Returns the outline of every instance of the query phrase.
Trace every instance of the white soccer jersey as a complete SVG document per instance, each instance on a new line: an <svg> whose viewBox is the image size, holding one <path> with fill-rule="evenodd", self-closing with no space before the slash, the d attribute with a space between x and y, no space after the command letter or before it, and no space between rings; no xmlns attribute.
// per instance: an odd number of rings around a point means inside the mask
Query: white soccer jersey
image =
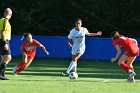
<svg viewBox="0 0 140 93"><path fill-rule="evenodd" d="M85 35L89 34L88 30L86 28L82 27L81 27L79 31L78 31L74 28L71 30L69 35L68 36L69 39L72 39L73 43L72 50L72 54L76 54L77 53L82 52L82 55L84 53L85 49Z"/></svg>

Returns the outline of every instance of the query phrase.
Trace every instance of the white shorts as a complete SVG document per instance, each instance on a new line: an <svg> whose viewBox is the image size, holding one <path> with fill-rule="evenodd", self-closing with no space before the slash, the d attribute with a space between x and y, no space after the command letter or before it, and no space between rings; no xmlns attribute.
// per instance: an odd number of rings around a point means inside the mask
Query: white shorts
<svg viewBox="0 0 140 93"><path fill-rule="evenodd" d="M78 53L81 55L83 55L85 51L85 48L73 48L71 53L73 54L71 55L76 55Z"/></svg>

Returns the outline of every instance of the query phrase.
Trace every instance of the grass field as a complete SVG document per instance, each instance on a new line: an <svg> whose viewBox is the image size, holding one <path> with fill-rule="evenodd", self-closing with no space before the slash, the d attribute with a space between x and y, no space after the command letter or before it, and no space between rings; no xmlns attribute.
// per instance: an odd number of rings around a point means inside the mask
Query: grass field
<svg viewBox="0 0 140 93"><path fill-rule="evenodd" d="M83 60L79 61L78 66L78 74L79 76L77 80L71 80L67 77L63 77L59 74L63 71L68 67L69 63L70 60L54 59L56 60L50 59L38 59L36 58L32 64L24 71L17 76L16 77L12 75L12 69L15 64L21 60L18 58L13 58L10 64L8 65L6 74L8 78L12 79L4 81L2 79L0 82L0 93L140 93L140 63L138 63L138 62L134 64L135 70L137 74L135 77L136 79L136 83L129 83L125 80L128 76L128 74L123 71L118 67L117 63L112 63L108 61L97 61L99 62Z"/></svg>

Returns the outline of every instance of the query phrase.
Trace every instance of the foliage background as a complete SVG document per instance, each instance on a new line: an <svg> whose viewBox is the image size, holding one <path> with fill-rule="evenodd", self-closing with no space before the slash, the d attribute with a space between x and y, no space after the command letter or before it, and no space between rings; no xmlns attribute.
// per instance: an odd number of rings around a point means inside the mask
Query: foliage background
<svg viewBox="0 0 140 93"><path fill-rule="evenodd" d="M124 34L133 37L140 37L139 31L140 29L140 0L0 0L0 17L4 16L3 15L3 12L6 7L8 7L12 8L13 12L13 16L11 20L12 30L12 34L15 35L20 35L25 32L29 32L33 34L33 35L54 36L65 36L69 34L70 29L74 27L74 20L77 18L81 18L83 21L83 26L87 28L90 32L96 32L100 30L103 32L103 37L110 37L110 33L115 30L119 30L120 31Z"/></svg>

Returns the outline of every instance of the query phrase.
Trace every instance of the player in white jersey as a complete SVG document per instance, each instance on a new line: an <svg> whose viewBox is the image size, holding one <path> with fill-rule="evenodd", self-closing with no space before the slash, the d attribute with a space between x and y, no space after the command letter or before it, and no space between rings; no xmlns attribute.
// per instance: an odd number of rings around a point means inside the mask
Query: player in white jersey
<svg viewBox="0 0 140 93"><path fill-rule="evenodd" d="M72 47L72 53L71 51L72 55L72 60L67 70L65 71L67 72L62 72L62 74L63 76L68 75L70 71L74 68L74 72L78 72L76 71L77 67L77 62L78 60L81 56L82 55L84 54L86 46L85 48L85 35L90 36L100 35L103 33L100 31L96 33L89 33L87 29L83 27L81 27L82 25L82 20L80 19L76 19L75 24L76 27L71 30L69 35L68 36L68 45L71 49ZM73 42L73 46L70 42L71 39Z"/></svg>

